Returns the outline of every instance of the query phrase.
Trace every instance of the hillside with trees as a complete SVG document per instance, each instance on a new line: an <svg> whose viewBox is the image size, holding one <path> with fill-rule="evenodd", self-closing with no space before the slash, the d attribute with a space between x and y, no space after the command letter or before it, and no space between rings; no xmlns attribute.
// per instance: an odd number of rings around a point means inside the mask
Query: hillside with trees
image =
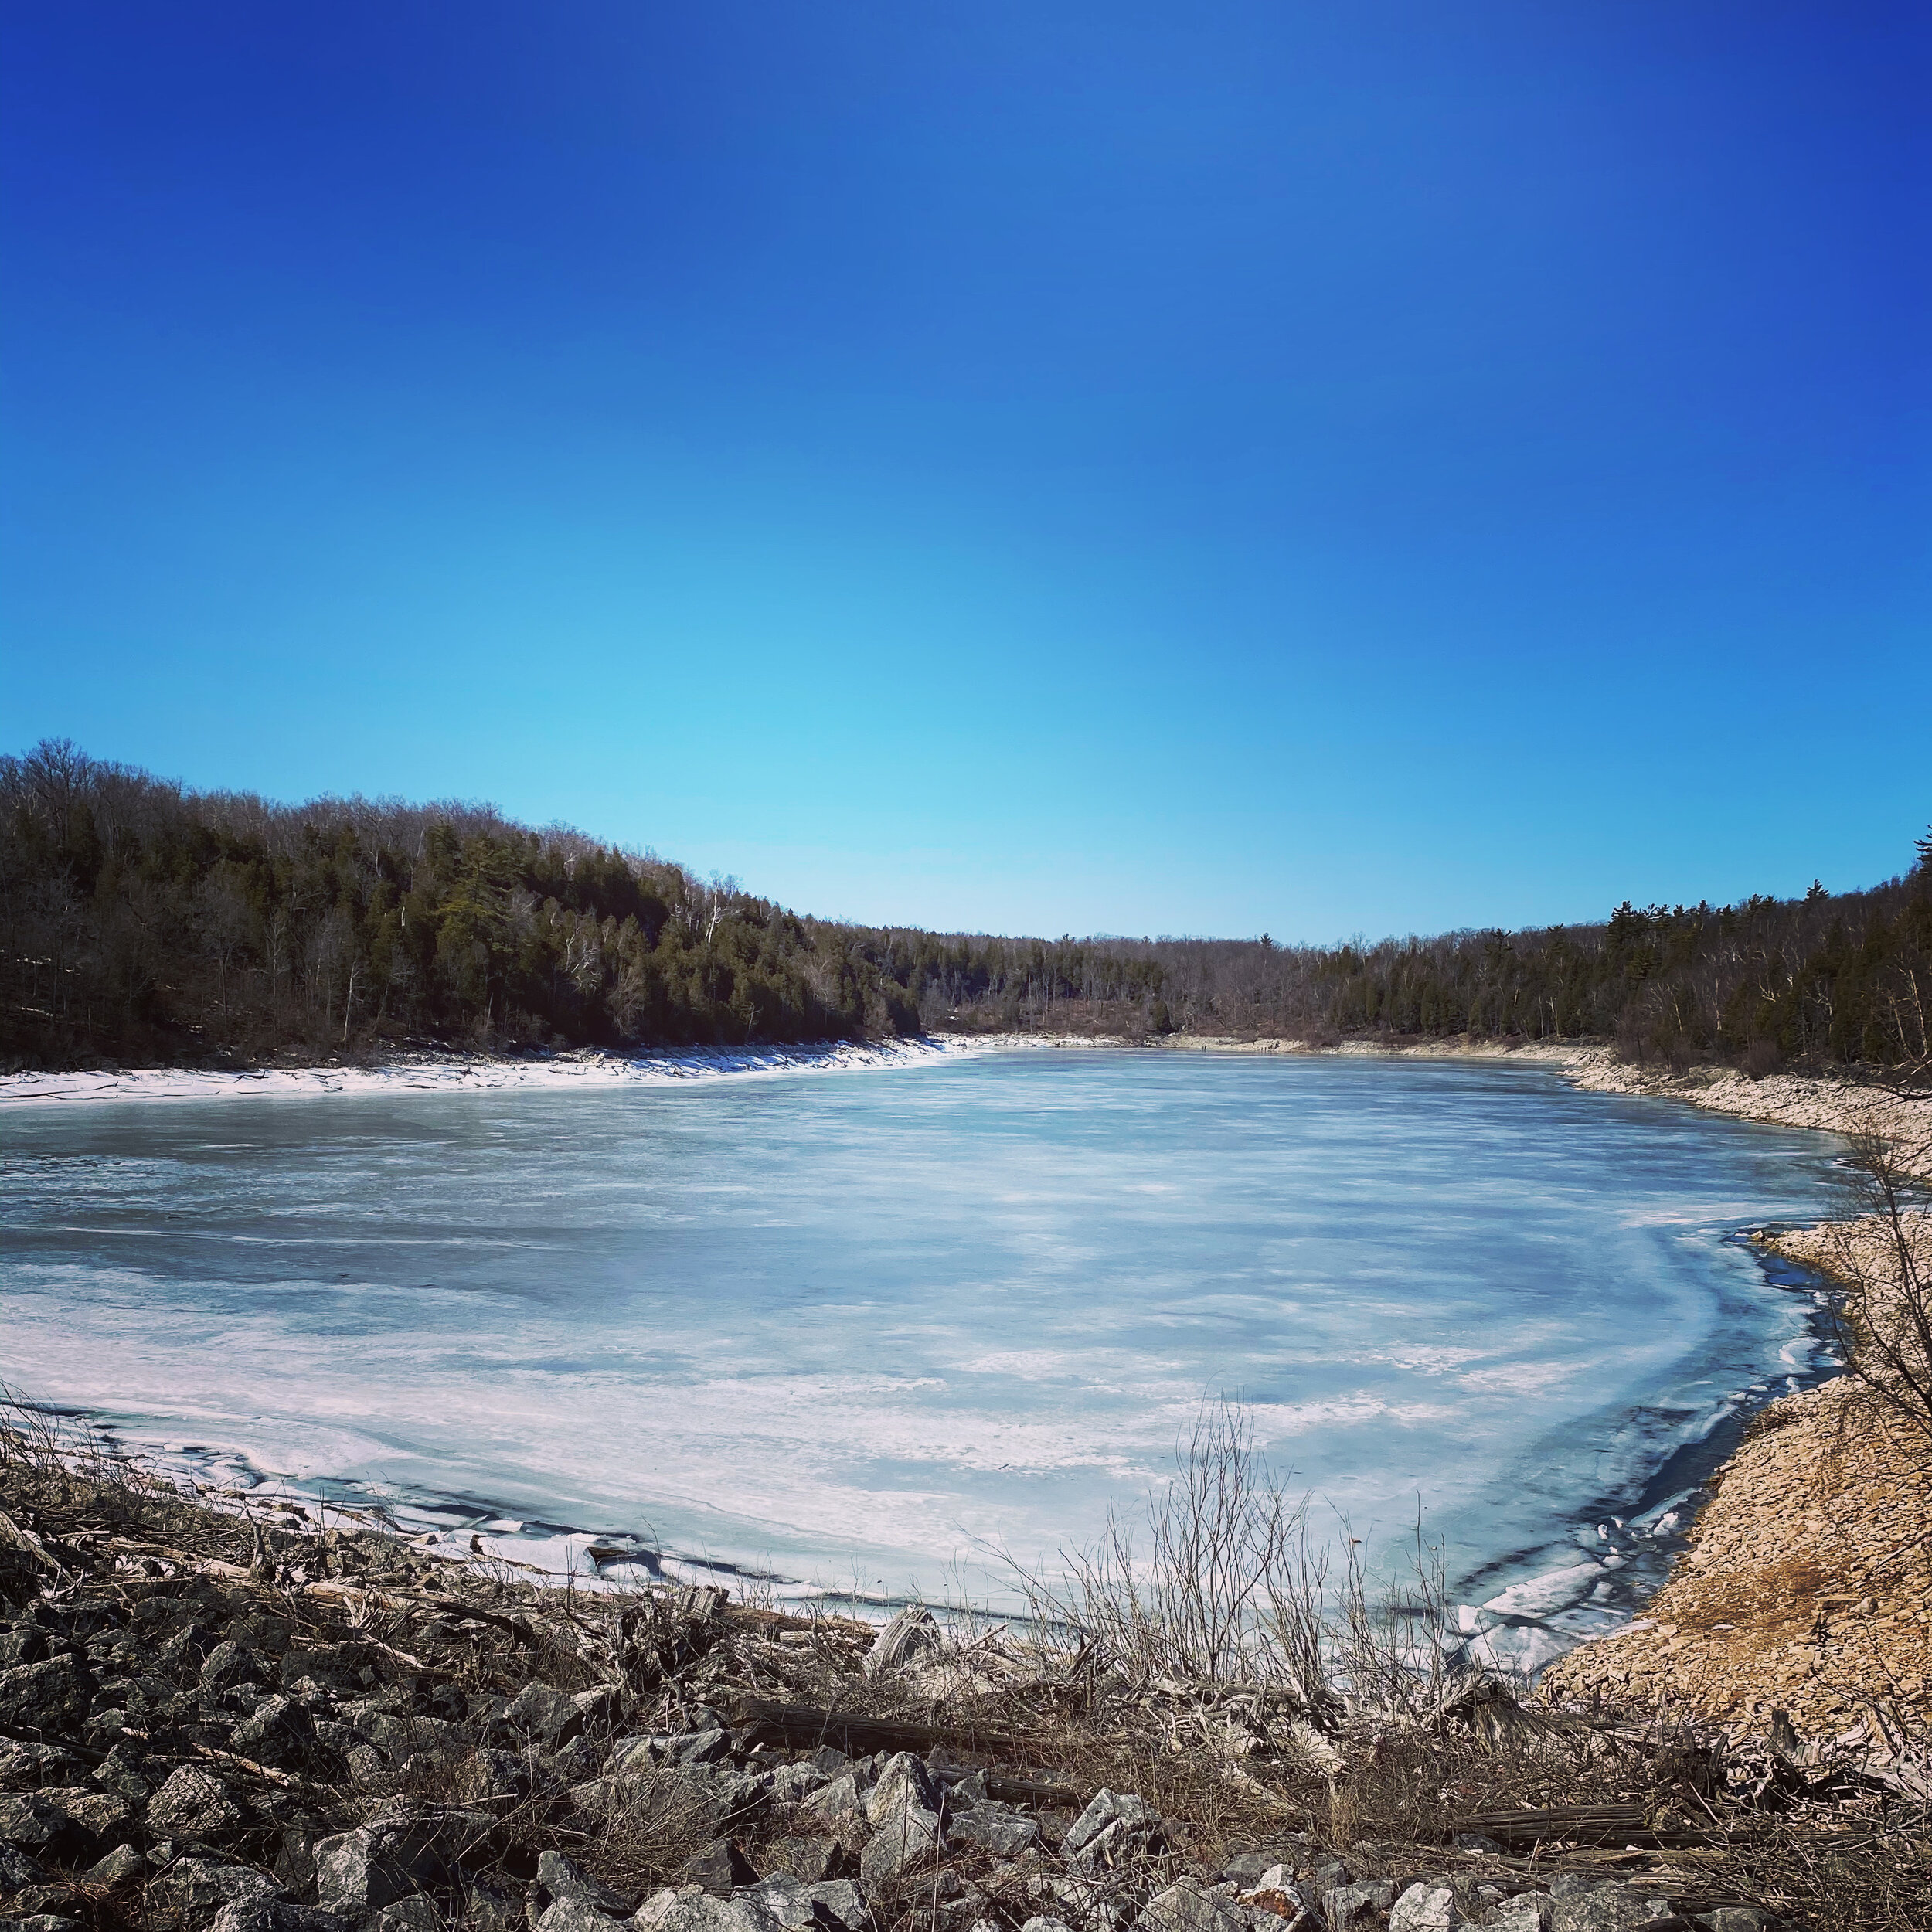
<svg viewBox="0 0 1932 1932"><path fill-rule="evenodd" d="M1890 1065L1926 1060L1932 997L1932 834L1906 875L1866 891L1719 906L1620 906L1601 924L1472 932L1329 947L1185 938L1023 939L869 928L803 917L723 881L557 828L536 832L478 805L326 798L290 807L247 794L198 792L53 742L0 761L0 1061L12 1067L256 1060L434 1045L501 1049L594 1045L621 1049L810 1041L993 1028L1250 1036L1603 1039L1641 1058Z"/></svg>

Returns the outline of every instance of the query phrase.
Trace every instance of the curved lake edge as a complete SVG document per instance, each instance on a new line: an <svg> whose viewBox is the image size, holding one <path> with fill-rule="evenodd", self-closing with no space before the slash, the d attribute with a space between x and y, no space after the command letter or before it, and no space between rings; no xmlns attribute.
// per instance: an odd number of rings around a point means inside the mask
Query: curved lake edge
<svg viewBox="0 0 1932 1932"><path fill-rule="evenodd" d="M679 1082L809 1072L895 1070L969 1055L1027 1050L1124 1050L1298 1054L1314 1050L1288 1041L1176 1040L1156 1044L1034 1034L763 1051L672 1055L431 1056L374 1069L327 1066L230 1074L157 1070L111 1073L9 1076L0 1080L0 1103L77 1103L402 1090L442 1092ZM1604 1539L1623 1560L1610 1628L1624 1628L1672 1569L1714 1476L1725 1467L1755 1415L1780 1396L1821 1383L1842 1371L1824 1346L1814 1346L1807 1363L1789 1376L1718 1398L1712 1423L1675 1447L1637 1497L1598 1496L1566 1516L1573 1529L1607 1525ZM1840 1116L1850 1083L1785 1076L1751 1083L1721 1069L1671 1078L1622 1066L1601 1049L1547 1043L1509 1046L1446 1042L1393 1049L1358 1043L1338 1050L1352 1058L1425 1059L1512 1063L1558 1073L1583 1090L1677 1100L1743 1119L1818 1131ZM206 1475L243 1482L264 1496L281 1492L346 1509L372 1508L419 1532L500 1524L525 1550L577 1570L590 1546L618 1552L630 1539L525 1516L512 1524L483 1497L422 1492L378 1495L356 1485L287 1482L240 1466L232 1453L209 1450ZM1535 1577L1511 1591L1523 1608L1475 1614L1468 1629L1485 1660L1532 1671L1599 1631L1553 1629ZM610 1572L735 1580L741 1592L784 1594L783 1579L741 1566L631 1543L628 1560L609 1561ZM1777 1260L1760 1245L1755 1254L1767 1289L1799 1292L1814 1303L1807 1323L1815 1344L1825 1341L1822 1277ZM887 1611L904 1599L827 1594L858 1606ZM1727 1239L1743 1241L1759 1231L1739 1229ZM1503 1558L1470 1577L1507 1567Z"/></svg>

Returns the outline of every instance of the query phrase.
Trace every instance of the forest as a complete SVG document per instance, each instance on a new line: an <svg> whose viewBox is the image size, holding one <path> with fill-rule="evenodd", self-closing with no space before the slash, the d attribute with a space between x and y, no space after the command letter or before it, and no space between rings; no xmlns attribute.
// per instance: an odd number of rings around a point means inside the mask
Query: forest
<svg viewBox="0 0 1932 1932"><path fill-rule="evenodd" d="M169 1063L252 1064L277 1057L363 1056L402 1048L647 1049L1007 1029L1290 1037L1313 1043L1433 1036L1604 1040L1643 1060L1731 1060L1759 1073L1784 1063L1888 1066L1926 1061L1932 994L1932 832L1902 876L1864 891L1716 906L1619 906L1601 923L1324 947L1181 937L1018 938L867 927L811 919L658 858L555 828L537 832L478 804L329 798L289 806L242 793L200 793L52 740L0 760L0 1065L9 1069Z"/></svg>

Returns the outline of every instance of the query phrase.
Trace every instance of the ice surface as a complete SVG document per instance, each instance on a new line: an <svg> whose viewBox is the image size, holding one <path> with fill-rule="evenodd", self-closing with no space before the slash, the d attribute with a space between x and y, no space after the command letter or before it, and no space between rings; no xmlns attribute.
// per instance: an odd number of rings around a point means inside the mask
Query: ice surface
<svg viewBox="0 0 1932 1932"><path fill-rule="evenodd" d="M143 1105L22 1105L6 1111L7 1378L36 1399L81 1409L180 1464L416 1509L424 1528L583 1570L590 1541L629 1532L662 1574L738 1565L795 1588L999 1597L1002 1550L1029 1563L1094 1534L1108 1506L1162 1479L1205 1391L1242 1394L1271 1454L1315 1494L1321 1533L1393 1539L1415 1522L1447 1539L1463 1596L1570 1631L1615 1604L1566 1575L1615 1519L1616 1591L1633 1594L1669 1495L1646 1486L1740 1400L1815 1359L1806 1296L1773 1288L1731 1230L1826 1211L1828 1141L1662 1104L1575 1094L1546 1072L1468 1063L1031 1053L897 1062L861 1080L767 1066L757 1079L274 1094Z"/></svg>

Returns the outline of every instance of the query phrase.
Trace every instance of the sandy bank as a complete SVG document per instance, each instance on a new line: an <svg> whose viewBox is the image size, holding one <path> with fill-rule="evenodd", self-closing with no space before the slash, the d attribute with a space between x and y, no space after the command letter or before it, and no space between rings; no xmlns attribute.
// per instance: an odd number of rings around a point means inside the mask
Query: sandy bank
<svg viewBox="0 0 1932 1932"><path fill-rule="evenodd" d="M1859 1401L1857 1385L1846 1378L1780 1402L1766 1412L1756 1433L1719 1474L1686 1553L1642 1621L1570 1652L1545 1673L1545 1692L1554 1698L1682 1706L1701 1717L1765 1730L1781 1709L1803 1736L1840 1736L1862 1725L1872 1741L1883 1742L1886 1725L1932 1723L1932 1463L1906 1429Z"/></svg>
<svg viewBox="0 0 1932 1932"><path fill-rule="evenodd" d="M1576 1649L1546 1673L1545 1693L1554 1698L1685 1708L1697 1716L1764 1730L1781 1710L1800 1735L1890 1747L1932 1726L1932 1440L1849 1376L1770 1405L1745 1444L1718 1474L1685 1554L1640 1622ZM1578 1083L1609 1091L1657 1093L1750 1118L1829 1130L1876 1129L1923 1156L1932 1146L1932 1105L1850 1083L1784 1077L1753 1082L1722 1071L1665 1082L1607 1065L1585 1070ZM1853 1218L1776 1235L1765 1246L1829 1277L1896 1281L1886 1223ZM1921 1270L1932 1270L1932 1216L1907 1221Z"/></svg>

